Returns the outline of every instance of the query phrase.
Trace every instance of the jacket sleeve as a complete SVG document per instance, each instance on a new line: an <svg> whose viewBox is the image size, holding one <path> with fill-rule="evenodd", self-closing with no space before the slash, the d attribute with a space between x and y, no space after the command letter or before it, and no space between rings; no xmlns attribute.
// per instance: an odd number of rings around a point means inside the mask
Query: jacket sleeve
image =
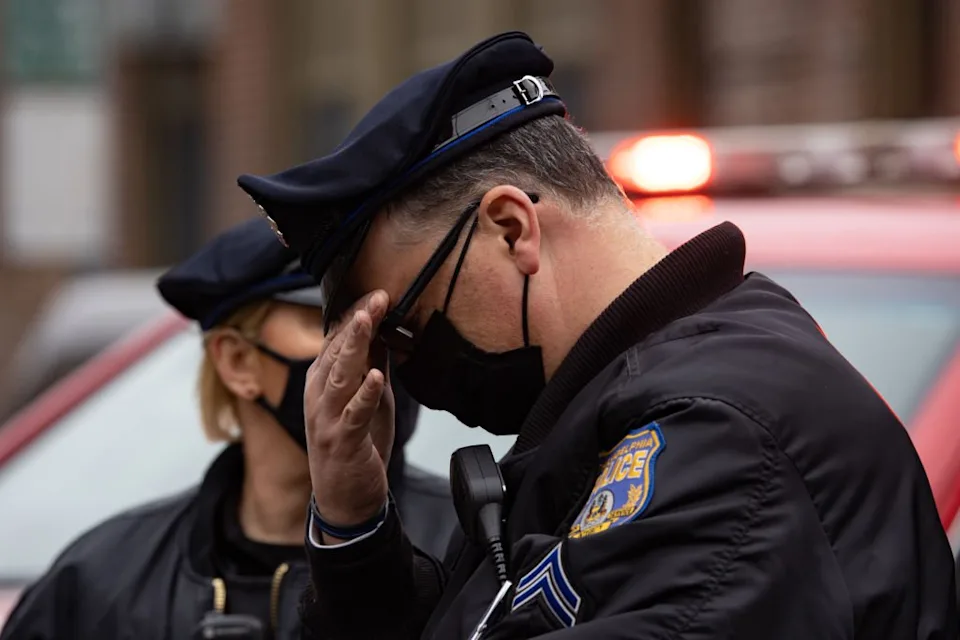
<svg viewBox="0 0 960 640"><path fill-rule="evenodd" d="M624 419L617 433L626 435L598 470L598 477L582 510L566 526L567 536L524 540L517 548L524 557L507 615L484 638L500 640L536 637L551 640L617 638L779 640L853 637L852 606L834 556L801 478L762 423L724 402L700 399L671 401L633 420ZM661 442L627 439L655 432L662 438ZM635 463L642 456L646 466Z"/></svg>
<svg viewBox="0 0 960 640"><path fill-rule="evenodd" d="M24 591L0 632L0 640L70 640L78 637L77 627L78 587L78 571L70 560L71 554L69 548L54 564L49 571Z"/></svg>
<svg viewBox="0 0 960 640"><path fill-rule="evenodd" d="M311 581L300 603L304 639L345 640L417 640L437 603L445 581L445 569L438 560L414 547L404 533L395 505L391 502L385 522L369 537L339 547L320 547L307 535L306 548L310 566Z"/></svg>

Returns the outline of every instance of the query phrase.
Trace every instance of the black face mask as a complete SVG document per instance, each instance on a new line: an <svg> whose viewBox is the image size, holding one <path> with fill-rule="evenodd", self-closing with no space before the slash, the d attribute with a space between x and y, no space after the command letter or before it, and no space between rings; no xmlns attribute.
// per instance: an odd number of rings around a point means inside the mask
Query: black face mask
<svg viewBox="0 0 960 640"><path fill-rule="evenodd" d="M454 271L443 309L433 313L408 359L396 369L398 377L411 396L423 405L436 410L448 411L469 427L479 426L496 435L517 434L530 410L545 386L545 376L540 346L530 346L527 320L528 276L524 281L521 316L524 346L507 352L495 353L483 351L462 336L445 315L471 238L476 227L475 221L470 230Z"/></svg>
<svg viewBox="0 0 960 640"><path fill-rule="evenodd" d="M272 415L290 437L306 452L307 447L305 429L304 404L304 394L307 372L315 359L305 359L301 360L288 358L261 344L256 344L257 348L262 352L275 360L288 366L288 377L284 393L278 406L274 407L262 395L255 399L258 404Z"/></svg>

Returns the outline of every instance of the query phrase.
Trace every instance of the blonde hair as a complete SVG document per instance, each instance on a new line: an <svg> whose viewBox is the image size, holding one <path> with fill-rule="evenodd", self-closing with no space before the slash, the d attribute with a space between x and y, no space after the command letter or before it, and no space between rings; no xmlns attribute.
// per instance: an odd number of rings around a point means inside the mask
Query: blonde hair
<svg viewBox="0 0 960 640"><path fill-rule="evenodd" d="M274 306L269 300L249 304L238 309L225 320L204 334L204 355L200 368L197 387L202 425L207 439L213 442L223 441L234 442L241 439L241 429L237 418L236 403L237 398L223 383L209 349L209 341L221 329L232 328L249 340L256 340L265 321Z"/></svg>

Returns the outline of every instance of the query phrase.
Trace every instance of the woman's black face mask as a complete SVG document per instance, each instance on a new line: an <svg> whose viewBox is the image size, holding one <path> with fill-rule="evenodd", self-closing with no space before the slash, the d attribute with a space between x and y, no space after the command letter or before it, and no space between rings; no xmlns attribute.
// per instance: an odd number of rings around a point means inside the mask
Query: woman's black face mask
<svg viewBox="0 0 960 640"><path fill-rule="evenodd" d="M397 375L412 397L428 408L448 411L469 427L480 427L496 435L517 434L534 403L545 386L545 376L540 346L530 346L527 317L529 276L524 279L521 314L524 347L501 353L486 352L463 337L445 315L471 239L478 223L474 220L457 262L442 311L435 311L415 343L407 360L397 367ZM463 227L461 222L451 233ZM403 331L398 325L393 331Z"/></svg>
<svg viewBox="0 0 960 640"><path fill-rule="evenodd" d="M262 395L255 399L259 405L272 415L288 435L306 452L307 447L305 429L304 404L304 392L308 370L315 359L292 359L282 355L261 344L254 345L262 352L277 361L287 365L288 369L288 377L283 395L279 405L273 406Z"/></svg>

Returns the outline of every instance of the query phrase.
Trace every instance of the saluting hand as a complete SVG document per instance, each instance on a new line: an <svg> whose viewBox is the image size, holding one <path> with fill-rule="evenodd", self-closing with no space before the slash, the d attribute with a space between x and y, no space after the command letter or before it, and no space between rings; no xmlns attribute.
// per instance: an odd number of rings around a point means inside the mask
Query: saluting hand
<svg viewBox="0 0 960 640"><path fill-rule="evenodd" d="M390 388L385 364L376 369L372 358L376 345L372 345L377 328L386 313L389 300L385 291L375 291L362 298L346 315L309 370L305 388L304 404L310 471L317 508L325 521L337 526L350 527L369 520L383 507L388 495L387 468L395 434L393 393ZM324 534L325 543L338 542Z"/></svg>

